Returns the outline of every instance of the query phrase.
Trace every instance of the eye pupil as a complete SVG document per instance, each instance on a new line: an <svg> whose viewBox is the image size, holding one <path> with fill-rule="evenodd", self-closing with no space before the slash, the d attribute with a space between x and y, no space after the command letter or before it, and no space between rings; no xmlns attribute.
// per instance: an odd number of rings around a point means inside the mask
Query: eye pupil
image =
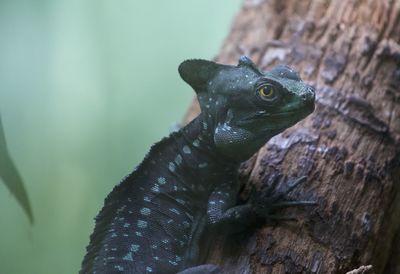
<svg viewBox="0 0 400 274"><path fill-rule="evenodd" d="M268 98L272 97L274 93L274 89L272 87L268 86L260 88L259 93L262 97L266 97Z"/></svg>

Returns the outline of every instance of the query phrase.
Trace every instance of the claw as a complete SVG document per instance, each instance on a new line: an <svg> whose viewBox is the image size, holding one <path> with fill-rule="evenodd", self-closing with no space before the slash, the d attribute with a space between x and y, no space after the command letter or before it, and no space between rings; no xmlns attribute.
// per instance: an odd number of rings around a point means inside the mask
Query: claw
<svg viewBox="0 0 400 274"><path fill-rule="evenodd" d="M294 189L300 184L306 181L307 177L306 176L302 176L302 177L296 179L292 185L284 192L276 196L275 202L276 201L278 201L282 199Z"/></svg>
<svg viewBox="0 0 400 274"><path fill-rule="evenodd" d="M303 176L295 180L293 184L285 191L285 194L288 194L289 193L300 184L306 181L307 177L305 176Z"/></svg>
<svg viewBox="0 0 400 274"><path fill-rule="evenodd" d="M292 221L297 222L300 221L296 218L291 216L282 216L274 215L270 215L266 217L267 219L281 221Z"/></svg>
<svg viewBox="0 0 400 274"><path fill-rule="evenodd" d="M271 179L272 183L271 184L268 188L264 195L266 197L271 196L271 195L275 190L278 184L283 176L280 174L278 175L274 175Z"/></svg>
<svg viewBox="0 0 400 274"><path fill-rule="evenodd" d="M276 209L277 208L281 208L297 206L312 206L317 205L317 202L313 201L300 200L298 201L285 201L276 203L272 205L272 208Z"/></svg>
<svg viewBox="0 0 400 274"><path fill-rule="evenodd" d="M259 217L272 220L297 221L297 219L291 216L290 217L284 216L274 215L272 214L275 210L289 207L300 206L313 206L317 205L317 201L299 200L292 200L287 198L287 194L291 192L294 189L300 184L305 182L307 178L306 175L296 179L291 179L288 188L283 192L279 192L276 190L277 186L283 179L287 182L286 178L281 175L272 175L268 181L269 184L267 189L260 195L256 194L255 187L252 188L251 193L251 198L250 203L255 207L254 210Z"/></svg>

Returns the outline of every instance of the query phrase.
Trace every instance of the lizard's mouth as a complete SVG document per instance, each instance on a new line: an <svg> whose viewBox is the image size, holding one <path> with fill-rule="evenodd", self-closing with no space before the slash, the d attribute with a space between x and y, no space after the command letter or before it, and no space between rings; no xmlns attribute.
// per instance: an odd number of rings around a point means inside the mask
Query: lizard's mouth
<svg viewBox="0 0 400 274"><path fill-rule="evenodd" d="M297 110L281 112L277 113L269 113L265 111L259 111L254 114L244 117L237 121L236 124L240 126L244 126L255 123L256 122L260 122L268 120L269 121L273 121L282 120L283 123L286 120L300 120L312 112L312 110L310 111L305 111L304 109L298 110L297 108Z"/></svg>

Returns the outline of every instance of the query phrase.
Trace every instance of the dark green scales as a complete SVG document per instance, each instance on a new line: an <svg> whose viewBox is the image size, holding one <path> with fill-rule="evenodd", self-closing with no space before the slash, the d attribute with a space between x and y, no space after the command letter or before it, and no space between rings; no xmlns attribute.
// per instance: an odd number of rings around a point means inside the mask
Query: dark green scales
<svg viewBox="0 0 400 274"><path fill-rule="evenodd" d="M239 184L237 178L238 165L252 155L272 137L298 122L313 111L315 96L314 89L303 82L295 71L286 66L277 66L267 72L260 72L248 57L241 57L237 66L229 66L203 60L189 60L182 63L179 68L180 76L196 91L201 107L201 114L189 124L153 146L148 154L139 166L119 184L112 191L105 200L104 206L96 218L96 225L82 265L81 273L176 273L181 271L186 274L203 273L220 273L215 265L199 265L200 239L206 239L215 231L222 228L224 232L244 229L261 219L268 220L274 210L284 206L315 204L307 201L289 201L276 194L265 195L257 194L247 202L238 205ZM295 185L304 180L297 180Z"/></svg>

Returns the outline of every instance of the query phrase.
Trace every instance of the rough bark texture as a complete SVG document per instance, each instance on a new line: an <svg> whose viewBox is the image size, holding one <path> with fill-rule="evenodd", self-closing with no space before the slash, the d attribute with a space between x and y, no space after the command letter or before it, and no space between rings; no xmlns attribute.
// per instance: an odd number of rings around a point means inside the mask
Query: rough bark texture
<svg viewBox="0 0 400 274"><path fill-rule="evenodd" d="M277 63L286 63L298 70L305 81L314 84L317 90L317 106L315 112L304 121L274 138L251 159L242 166L242 177L250 184L263 184L272 174L281 173L291 177L307 175L309 180L293 192L292 198L313 199L318 201L318 207L303 209L287 209L284 214L297 216L302 220L298 223L286 223L270 224L246 236L235 244L226 244L232 240L226 240L214 246L208 261L222 266L227 273L344 273L365 265L373 265L373 273L400 273L400 198L399 194L400 168L399 146L400 138L400 1L394 0L314 0L269 0L247 0L244 4L217 59L221 63L235 64L241 54L248 55L265 70ZM194 104L188 116L193 117L199 111ZM288 187L282 182L281 188Z"/></svg>

